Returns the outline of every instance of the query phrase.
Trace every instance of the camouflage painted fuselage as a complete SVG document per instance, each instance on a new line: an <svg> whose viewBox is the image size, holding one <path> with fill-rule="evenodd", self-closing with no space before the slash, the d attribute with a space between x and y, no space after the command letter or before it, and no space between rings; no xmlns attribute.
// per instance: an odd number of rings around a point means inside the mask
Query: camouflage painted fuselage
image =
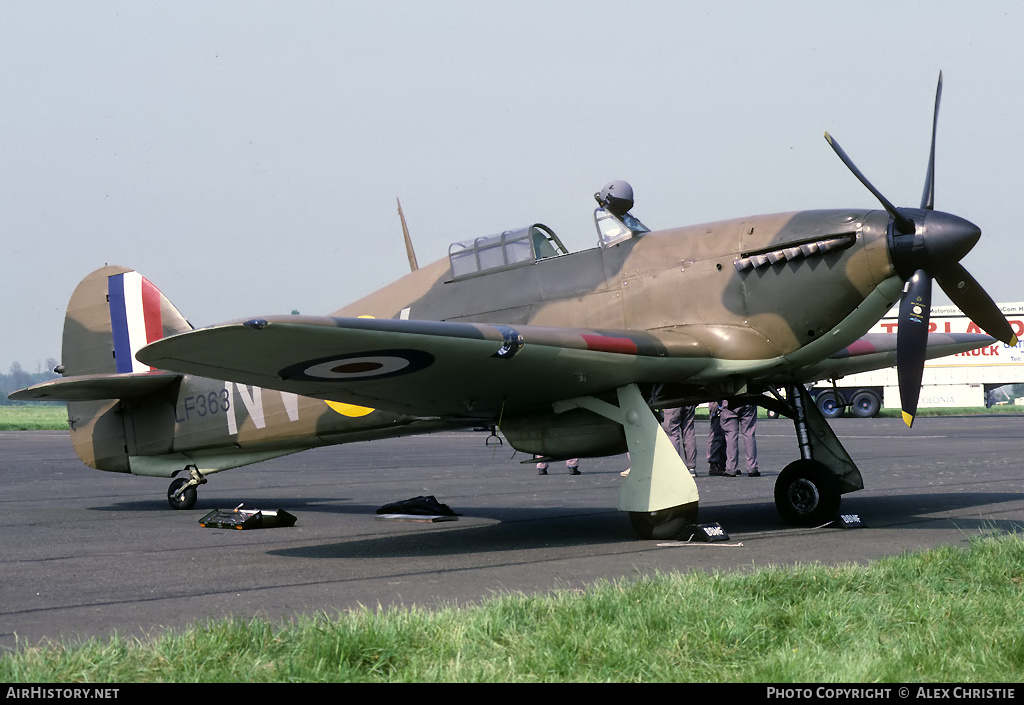
<svg viewBox="0 0 1024 705"><path fill-rule="evenodd" d="M766 215L648 233L613 246L569 254L453 280L447 258L416 271L366 297L335 312L333 316L365 316L580 328L652 332L672 348L714 361L771 362L822 340L887 282L874 317L860 329L814 347L835 352L864 333L897 299L900 286L889 258L887 240L888 215L884 212L841 210Z"/></svg>

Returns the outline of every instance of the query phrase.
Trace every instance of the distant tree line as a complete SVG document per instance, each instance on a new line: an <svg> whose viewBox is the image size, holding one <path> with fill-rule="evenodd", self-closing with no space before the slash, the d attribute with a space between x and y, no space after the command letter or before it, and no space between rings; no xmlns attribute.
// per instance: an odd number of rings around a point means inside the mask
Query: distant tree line
<svg viewBox="0 0 1024 705"><path fill-rule="evenodd" d="M17 361L12 363L7 374L0 374L0 405L21 405L29 402L17 402L8 400L8 395L14 391L60 376L52 370L60 363L55 359L51 358L46 361L45 367L34 373L29 372Z"/></svg>

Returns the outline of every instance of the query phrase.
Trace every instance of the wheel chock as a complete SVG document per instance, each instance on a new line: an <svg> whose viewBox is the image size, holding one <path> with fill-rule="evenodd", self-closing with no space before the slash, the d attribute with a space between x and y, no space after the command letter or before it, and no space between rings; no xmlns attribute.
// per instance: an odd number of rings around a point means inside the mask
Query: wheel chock
<svg viewBox="0 0 1024 705"><path fill-rule="evenodd" d="M680 540L706 543L729 540L729 536L725 530L717 523L707 523L703 524L690 525L680 533Z"/></svg>
<svg viewBox="0 0 1024 705"><path fill-rule="evenodd" d="M866 526L861 519L859 514L847 513L840 513L828 526L846 529L866 528Z"/></svg>

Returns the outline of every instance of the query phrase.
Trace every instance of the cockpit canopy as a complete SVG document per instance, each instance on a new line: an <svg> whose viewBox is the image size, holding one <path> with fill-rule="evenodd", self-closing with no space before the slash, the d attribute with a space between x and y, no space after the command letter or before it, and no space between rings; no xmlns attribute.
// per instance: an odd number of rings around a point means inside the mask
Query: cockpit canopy
<svg viewBox="0 0 1024 705"><path fill-rule="evenodd" d="M594 219L598 234L600 246L606 248L651 231L641 221L628 212L620 216L602 207L598 207L594 213Z"/></svg>
<svg viewBox="0 0 1024 705"><path fill-rule="evenodd" d="M551 229L542 224L537 223L530 226L452 244L448 250L453 279L457 279L516 267L567 254L567 250ZM594 195L599 205L593 214L600 247L608 248L651 231L642 222L629 212L633 205L633 188L625 181L613 181Z"/></svg>
<svg viewBox="0 0 1024 705"><path fill-rule="evenodd" d="M567 254L567 250L552 230L542 224L534 224L530 226L453 244L448 248L453 278L467 277L480 273L519 266L547 258Z"/></svg>

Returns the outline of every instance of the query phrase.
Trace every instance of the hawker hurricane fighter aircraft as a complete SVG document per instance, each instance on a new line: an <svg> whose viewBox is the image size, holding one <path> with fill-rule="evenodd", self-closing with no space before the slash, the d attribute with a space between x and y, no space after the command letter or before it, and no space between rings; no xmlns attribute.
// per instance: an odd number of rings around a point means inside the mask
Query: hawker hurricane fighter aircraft
<svg viewBox="0 0 1024 705"><path fill-rule="evenodd" d="M935 122L921 207L897 208L872 186L830 136L828 143L883 207L793 212L651 231L631 214L632 192L624 182L613 182L597 195L598 247L570 254L551 230L538 224L452 245L447 258L419 268L410 252L411 274L328 316L258 316L195 331L151 282L125 267L104 267L83 280L72 296L64 328L62 378L14 393L11 398L66 400L73 443L82 461L98 469L172 478L167 497L173 507L190 508L210 473L325 445L484 425L498 428L516 450L550 459L630 453L631 471L622 483L618 503L642 537L671 537L697 520L698 488L651 410L729 398L751 400L794 419L800 458L780 472L774 497L783 519L796 524L827 522L837 513L841 494L864 488L860 472L805 391L805 383L897 364L905 420L913 422L924 360L991 344L989 336L928 333L931 279L987 333L1013 346L1015 335L991 299L958 262L980 238L978 226L933 208ZM900 299L898 341L866 333Z"/></svg>

